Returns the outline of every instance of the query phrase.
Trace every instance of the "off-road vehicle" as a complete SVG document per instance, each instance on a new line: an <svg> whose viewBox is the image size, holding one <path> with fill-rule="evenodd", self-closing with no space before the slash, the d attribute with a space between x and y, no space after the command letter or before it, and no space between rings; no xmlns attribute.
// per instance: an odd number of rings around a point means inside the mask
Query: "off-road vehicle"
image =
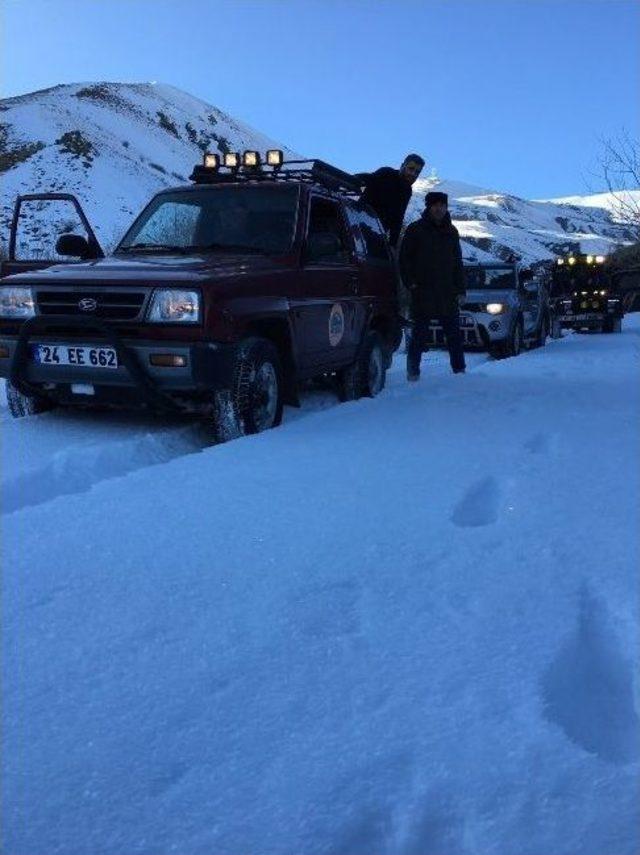
<svg viewBox="0 0 640 855"><path fill-rule="evenodd" d="M574 253L557 258L550 271L550 289L552 305L562 327L577 330L590 330L608 333L620 333L624 311L623 301L615 286L615 280L610 274L606 256Z"/></svg>
<svg viewBox="0 0 640 855"><path fill-rule="evenodd" d="M460 322L464 345L468 349L487 350L495 359L517 355L526 347L544 346L552 326L552 314L550 310L547 291L538 279L533 279L532 272L516 263L465 265L466 300L460 311ZM430 323L430 343L435 346L444 346L444 333L439 322L435 320Z"/></svg>
<svg viewBox="0 0 640 855"><path fill-rule="evenodd" d="M401 336L397 302L397 274L384 230L373 212L358 202L359 186L349 175L319 160L284 162L280 151L269 151L264 162L258 152L205 156L205 163L194 168L190 184L158 192L133 223L109 258L104 255L75 197L65 194L37 194L17 199L0 292L0 376L7 378L8 403L13 416L36 413L56 405L135 407L199 414L210 421L221 441L236 433L254 433L280 424L284 404L298 404L298 382L320 376L333 378L342 400L377 395L385 385L385 374ZM78 260L63 264L17 252L25 205L46 206L54 202L72 205L86 235L65 233L57 237L56 254Z"/></svg>

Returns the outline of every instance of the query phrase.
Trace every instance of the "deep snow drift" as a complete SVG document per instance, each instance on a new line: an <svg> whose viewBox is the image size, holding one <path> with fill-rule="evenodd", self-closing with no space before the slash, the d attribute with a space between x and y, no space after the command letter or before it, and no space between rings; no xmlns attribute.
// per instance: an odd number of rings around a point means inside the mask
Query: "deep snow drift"
<svg viewBox="0 0 640 855"><path fill-rule="evenodd" d="M407 387L399 357L384 393L376 400L333 406L328 395L308 396L301 412L287 410L282 429L203 451L198 431L182 424L123 417L51 414L16 422L3 410L3 851L12 855L238 855L242 853L372 855L633 855L640 851L639 810L638 558L640 318L631 316L621 336L573 335L503 363L472 356L467 376L451 376L442 355L426 358L422 382Z"/></svg>

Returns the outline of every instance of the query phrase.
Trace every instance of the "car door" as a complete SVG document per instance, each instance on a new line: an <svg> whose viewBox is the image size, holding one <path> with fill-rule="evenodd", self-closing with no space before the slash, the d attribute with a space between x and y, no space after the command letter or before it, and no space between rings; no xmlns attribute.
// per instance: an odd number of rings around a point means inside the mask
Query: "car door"
<svg viewBox="0 0 640 855"><path fill-rule="evenodd" d="M10 233L8 259L2 263L2 276L44 268L59 263L72 263L80 260L61 255L56 250L57 241L62 235L74 233L85 238L92 258L103 257L104 254L78 200L73 194L61 193L37 193L18 196L15 204Z"/></svg>
<svg viewBox="0 0 640 855"><path fill-rule="evenodd" d="M355 246L355 252L358 269L358 283L355 308L356 316L355 329L358 342L368 322L371 309L375 306L382 309L387 316L397 315L398 307L399 274L392 258L391 251L384 229L371 209L357 202L347 202L345 208Z"/></svg>
<svg viewBox="0 0 640 855"><path fill-rule="evenodd" d="M302 364L305 369L327 370L348 364L355 356L356 341L354 332L355 318L354 303L357 291L358 273L352 240L346 225L341 206L337 200L318 194L310 194L306 230L302 256L300 287L296 307L302 331Z"/></svg>

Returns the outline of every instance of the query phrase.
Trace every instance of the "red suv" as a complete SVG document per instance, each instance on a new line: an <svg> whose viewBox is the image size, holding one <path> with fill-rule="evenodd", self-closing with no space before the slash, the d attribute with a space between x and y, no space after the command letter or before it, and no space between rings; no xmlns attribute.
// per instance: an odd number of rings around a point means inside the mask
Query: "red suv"
<svg viewBox="0 0 640 855"><path fill-rule="evenodd" d="M274 427L281 422L283 403L298 405L298 382L319 376L333 376L342 400L377 395L385 384L385 374L401 336L394 261L383 229L373 211L357 202L359 188L351 176L320 161L283 162L279 152L268 152L270 166L263 165L257 152L226 156L227 166L208 154L191 176L192 184L165 190L153 197L109 257L105 257L75 197L60 193L18 197L0 291L0 376L6 377L9 407L14 416L32 414L56 405L136 407L196 413L211 421L219 440ZM49 216L49 226L64 232L57 238L56 255L80 259L72 263L29 257L19 250L22 222L33 234L33 220L26 220L25 207L48 208L54 203L70 204L87 237L69 233L70 221Z"/></svg>

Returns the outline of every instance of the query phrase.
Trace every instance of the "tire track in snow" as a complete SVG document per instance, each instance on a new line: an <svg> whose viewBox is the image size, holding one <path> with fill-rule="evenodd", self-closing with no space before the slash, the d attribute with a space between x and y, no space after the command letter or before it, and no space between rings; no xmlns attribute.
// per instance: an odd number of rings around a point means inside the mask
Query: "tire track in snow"
<svg viewBox="0 0 640 855"><path fill-rule="evenodd" d="M44 465L30 469L2 482L0 489L0 515L4 516L26 508L43 504L59 497L87 492L101 482L126 475L145 468L166 463L183 456L199 452L211 446L211 440L198 431L197 424L178 430L150 432L141 437L87 447L65 449L56 453ZM340 402L329 384L315 388L309 383L301 398L301 408L288 413L286 423L309 417L320 411L338 406ZM395 395L408 396L416 391L406 385L404 378L404 354L398 354L388 375L390 383L383 394L389 394L390 387ZM445 352L428 353L424 361L437 374L448 373L448 357ZM2 416L10 425L12 421L3 406ZM6 399L2 387L2 403Z"/></svg>
<svg viewBox="0 0 640 855"><path fill-rule="evenodd" d="M7 515L27 507L33 507L63 496L86 492L101 482L126 475L135 471L168 462L179 457L200 452L207 445L192 427L169 433L147 433L133 441L129 440L56 452L45 465L24 472L2 483L0 509L1 515Z"/></svg>

